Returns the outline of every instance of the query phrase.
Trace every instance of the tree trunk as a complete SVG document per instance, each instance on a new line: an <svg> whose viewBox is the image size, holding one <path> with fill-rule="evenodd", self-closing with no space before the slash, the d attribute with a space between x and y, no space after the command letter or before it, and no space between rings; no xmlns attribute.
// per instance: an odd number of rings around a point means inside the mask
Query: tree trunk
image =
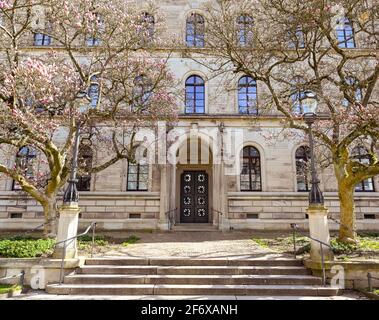
<svg viewBox="0 0 379 320"><path fill-rule="evenodd" d="M338 189L340 204L340 224L341 222L339 233L339 241L347 243L357 243L356 224L356 220L354 198L354 186L347 184L343 182L339 182L339 191Z"/></svg>
<svg viewBox="0 0 379 320"><path fill-rule="evenodd" d="M57 231L57 226L58 222L57 219L56 200L57 199L53 198L52 199L48 199L45 203L42 204L44 211L45 224L43 232L44 238L47 238L56 237Z"/></svg>

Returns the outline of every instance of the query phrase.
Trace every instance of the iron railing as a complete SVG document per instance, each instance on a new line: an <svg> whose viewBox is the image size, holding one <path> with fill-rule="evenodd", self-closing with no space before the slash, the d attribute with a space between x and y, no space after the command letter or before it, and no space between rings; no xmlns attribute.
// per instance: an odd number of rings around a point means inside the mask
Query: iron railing
<svg viewBox="0 0 379 320"><path fill-rule="evenodd" d="M306 235L302 235L320 244L320 249L322 268L322 279L324 287L326 284L326 277L325 262L324 251L323 246L329 247L331 249L332 247L328 244L320 240L313 237ZM291 228L293 231L294 253L295 260L296 258L296 254L297 250L296 249L296 230L300 229L299 228L297 224L293 223L291 224Z"/></svg>
<svg viewBox="0 0 379 320"><path fill-rule="evenodd" d="M22 233L20 233L11 237L10 239L14 239L22 237L26 237L25 236L34 232L40 229L45 226L49 225L56 221L59 217L57 216L53 218L52 218L32 229L26 231Z"/></svg>
<svg viewBox="0 0 379 320"><path fill-rule="evenodd" d="M86 230L84 232L73 237L68 238L55 244L55 249L59 244L63 244L62 251L61 265L60 268L59 284L63 284L63 270L65 257L66 253L66 249L69 243L70 243L74 240L75 242L77 238L86 235L91 229L93 230L92 235L92 240L91 257L93 257L93 252L95 241L96 222L92 222L90 226L88 226Z"/></svg>
<svg viewBox="0 0 379 320"><path fill-rule="evenodd" d="M329 214L327 218L329 219L327 220L330 220L336 223L345 229L351 231L356 232L356 229L352 229L352 228L344 224L337 220L338 219L333 218L331 214Z"/></svg>
<svg viewBox="0 0 379 320"><path fill-rule="evenodd" d="M211 208L212 213L216 213L218 216L218 224L220 227L222 216L223 216L223 212L220 211L213 208Z"/></svg>
<svg viewBox="0 0 379 320"><path fill-rule="evenodd" d="M167 220L168 230L172 230L172 227L175 223L175 214L177 210L177 208L170 210L166 212L165 213L165 214Z"/></svg>
<svg viewBox="0 0 379 320"><path fill-rule="evenodd" d="M16 278L20 278L19 283L19 285L23 288L25 277L25 271L23 270L18 274L6 277L0 278L0 283L2 283L2 281L7 280L13 279Z"/></svg>
<svg viewBox="0 0 379 320"><path fill-rule="evenodd" d="M367 273L368 284L368 288L369 292L373 292L373 281L371 280L379 280L379 278L377 277L372 276L372 274L371 273Z"/></svg>

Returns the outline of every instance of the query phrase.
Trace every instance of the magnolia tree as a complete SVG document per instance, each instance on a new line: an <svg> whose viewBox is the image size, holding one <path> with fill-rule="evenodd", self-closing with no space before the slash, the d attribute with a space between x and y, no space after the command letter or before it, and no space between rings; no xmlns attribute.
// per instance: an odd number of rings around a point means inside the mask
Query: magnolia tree
<svg viewBox="0 0 379 320"><path fill-rule="evenodd" d="M308 110L302 99L308 91L317 94L320 118L313 127L313 133L333 167L338 185L341 227L339 237L344 242L356 241L356 221L354 209L354 193L356 185L362 181L373 177L379 173L378 148L379 126L378 86L377 81L379 72L378 55L378 29L379 5L377 1L333 0L324 1L316 0L262 0L258 1L242 0L221 0L213 1L205 7L205 49L198 52L204 56L199 60L214 72L223 73L245 74L257 80L263 89L260 93L260 115L275 110L282 115L287 128L291 128L307 134L309 129L303 120L303 115Z"/></svg>
<svg viewBox="0 0 379 320"><path fill-rule="evenodd" d="M0 93L0 174L13 180L20 189L38 201L43 208L46 221L56 217L57 194L67 182L71 168L73 144L78 125L95 151L105 150L106 156L100 158L91 166L80 160L81 172L92 173L104 170L121 159L133 160L136 147L135 135L140 128L154 127L159 120L171 121L175 119L175 106L173 96L173 79L167 67L167 57L152 54L154 47L163 45L159 35L163 28L163 20L151 5L148 15L125 1L80 0L76 1L34 0L0 0L0 50L1 54ZM32 45L48 46L48 50L30 50ZM46 225L45 234L51 233L51 227Z"/></svg>

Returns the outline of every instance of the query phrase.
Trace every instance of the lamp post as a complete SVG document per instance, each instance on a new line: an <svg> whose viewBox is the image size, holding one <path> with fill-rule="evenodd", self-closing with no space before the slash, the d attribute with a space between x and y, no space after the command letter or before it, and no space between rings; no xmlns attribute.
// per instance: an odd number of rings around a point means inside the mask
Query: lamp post
<svg viewBox="0 0 379 320"><path fill-rule="evenodd" d="M78 123L77 126L75 133L75 140L73 150L72 166L70 174L70 178L68 182L68 185L64 193L63 200L63 205L66 206L71 206L76 207L78 206L79 196L77 188L77 175L78 157L80 141L80 123Z"/></svg>
<svg viewBox="0 0 379 320"><path fill-rule="evenodd" d="M311 161L311 189L309 195L309 206L307 210L309 221L309 227L310 237L317 240L311 240L311 253L310 251L311 260L315 262L321 262L324 266L324 261L333 260L333 255L330 246L330 238L328 222L328 210L324 205L324 197L319 185L320 182L317 175L314 151L313 125L317 119L317 114L318 100L316 95L310 91L305 91L301 103L304 111L303 118L308 127L309 142Z"/></svg>
<svg viewBox="0 0 379 320"><path fill-rule="evenodd" d="M310 91L306 91L302 100L303 109L307 111L304 114L304 119L308 127L309 141L311 161L311 189L309 195L309 206L324 206L324 198L322 192L319 187L320 181L317 176L314 152L314 142L312 129L313 125L317 119L317 109L318 103L316 95Z"/></svg>
<svg viewBox="0 0 379 320"><path fill-rule="evenodd" d="M79 194L77 188L77 181L78 159L80 140L80 129L83 124L80 120L77 120L76 125L74 141L73 152L70 176L67 187L63 196L63 204L59 209L59 218L58 227L57 244L55 248L54 255L56 257L67 259L77 257L77 243L75 238L77 234L80 210L78 202L79 200ZM88 96L85 93L78 96L79 102L79 110L83 113L89 110ZM84 97L86 101L82 103ZM72 238L72 240L66 241L66 240Z"/></svg>

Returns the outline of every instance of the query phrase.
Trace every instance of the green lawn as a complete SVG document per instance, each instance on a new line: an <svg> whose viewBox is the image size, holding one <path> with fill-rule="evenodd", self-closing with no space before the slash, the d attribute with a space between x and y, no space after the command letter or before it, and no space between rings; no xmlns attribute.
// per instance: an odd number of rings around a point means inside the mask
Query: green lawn
<svg viewBox="0 0 379 320"><path fill-rule="evenodd" d="M371 233L363 233L358 236L359 244L355 245L340 243L335 236L332 236L331 245L334 253L337 259L347 261L353 258L358 258L379 259L379 234ZM292 254L294 249L293 240L293 235L285 234L272 233L274 234L266 233L268 234L252 238L255 243L261 247L270 249L277 252ZM309 238L303 236L299 233L296 237L296 242L297 254L300 255L309 253L310 249L310 242Z"/></svg>

